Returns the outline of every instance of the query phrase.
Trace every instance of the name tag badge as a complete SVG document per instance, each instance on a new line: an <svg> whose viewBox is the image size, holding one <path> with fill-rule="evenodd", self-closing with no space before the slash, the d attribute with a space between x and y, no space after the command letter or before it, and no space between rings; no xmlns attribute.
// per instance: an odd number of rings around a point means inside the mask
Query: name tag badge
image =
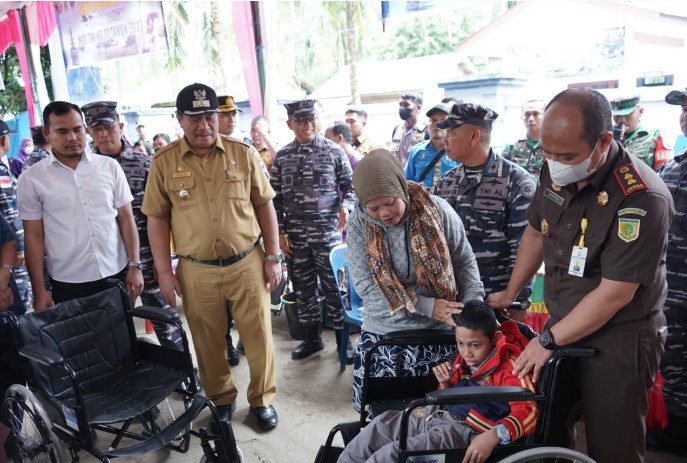
<svg viewBox="0 0 687 463"><path fill-rule="evenodd" d="M573 246L570 264L568 273L574 276L583 277L587 254L588 248L584 247L580 248L579 246Z"/></svg>

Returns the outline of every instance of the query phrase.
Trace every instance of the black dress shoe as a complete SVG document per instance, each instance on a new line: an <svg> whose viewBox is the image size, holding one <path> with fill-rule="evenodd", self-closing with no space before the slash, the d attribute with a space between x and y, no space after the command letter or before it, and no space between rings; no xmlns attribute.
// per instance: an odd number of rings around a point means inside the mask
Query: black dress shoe
<svg viewBox="0 0 687 463"><path fill-rule="evenodd" d="M237 351L234 347L233 344L229 344L228 347L228 356L227 360L229 365L231 366L235 366L239 365L240 361L239 353Z"/></svg>
<svg viewBox="0 0 687 463"><path fill-rule="evenodd" d="M270 405L266 406L250 406L250 412L256 415L258 426L264 431L270 430L276 427L279 420L278 415L276 411L273 406Z"/></svg>

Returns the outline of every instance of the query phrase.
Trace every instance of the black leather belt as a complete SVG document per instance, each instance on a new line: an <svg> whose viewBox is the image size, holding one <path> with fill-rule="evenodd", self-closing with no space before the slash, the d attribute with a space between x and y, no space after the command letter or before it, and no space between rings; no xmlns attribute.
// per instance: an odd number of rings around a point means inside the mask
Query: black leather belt
<svg viewBox="0 0 687 463"><path fill-rule="evenodd" d="M187 256L178 256L193 263L204 265L226 267L224 266L229 266L238 262L247 256L255 249L259 242L259 238L257 242L252 245L244 251L239 254L225 258L218 259L212 260L200 260Z"/></svg>

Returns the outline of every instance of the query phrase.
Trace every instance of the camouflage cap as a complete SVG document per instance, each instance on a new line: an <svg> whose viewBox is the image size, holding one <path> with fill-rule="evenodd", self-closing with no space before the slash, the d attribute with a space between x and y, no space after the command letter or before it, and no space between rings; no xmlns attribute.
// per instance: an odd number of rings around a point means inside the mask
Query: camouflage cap
<svg viewBox="0 0 687 463"><path fill-rule="evenodd" d="M431 117L434 113L438 112L442 112L448 115L450 114L451 110L451 105L444 103L438 103L429 110L426 114L427 117Z"/></svg>
<svg viewBox="0 0 687 463"><path fill-rule="evenodd" d="M7 124L4 121L0 120L0 136L4 136L8 134L16 134L17 132L13 130L11 130Z"/></svg>
<svg viewBox="0 0 687 463"><path fill-rule="evenodd" d="M470 103L463 103L461 104L454 104L451 109L449 115L445 120L438 122L435 126L440 129L452 129L460 126L464 124L468 124L478 126L490 130L493 122L498 117L498 113L482 105Z"/></svg>
<svg viewBox="0 0 687 463"><path fill-rule="evenodd" d="M316 101L311 99L307 99L305 100L300 100L289 103L285 103L284 106L286 108L288 117L291 117L295 119L303 119L316 116L317 112L315 106Z"/></svg>
<svg viewBox="0 0 687 463"><path fill-rule="evenodd" d="M685 98L687 98L687 88L684 90L674 90L668 93L665 98L666 103L673 105L683 105L685 102Z"/></svg>
<svg viewBox="0 0 687 463"><path fill-rule="evenodd" d="M195 83L183 88L177 96L176 103L177 112L186 115L197 115L209 112L219 112L219 101L215 92L212 88L201 83Z"/></svg>
<svg viewBox="0 0 687 463"><path fill-rule="evenodd" d="M612 111L612 116L625 116L633 112L635 108L639 107L640 101L640 96L633 96L631 97L626 97L615 99L610 102Z"/></svg>
<svg viewBox="0 0 687 463"><path fill-rule="evenodd" d="M84 114L86 127L91 128L99 125L114 126L118 121L117 102L111 101L98 101L89 103L81 107L81 109Z"/></svg>
<svg viewBox="0 0 687 463"><path fill-rule="evenodd" d="M243 112L239 107L237 107L232 96L223 95L218 97L219 103L219 108L220 112L227 112L236 111Z"/></svg>

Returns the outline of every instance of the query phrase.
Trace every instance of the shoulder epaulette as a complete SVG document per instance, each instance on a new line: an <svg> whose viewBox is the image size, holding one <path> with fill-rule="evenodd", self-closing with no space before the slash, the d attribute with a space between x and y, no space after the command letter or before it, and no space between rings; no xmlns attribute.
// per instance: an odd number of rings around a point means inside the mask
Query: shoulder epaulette
<svg viewBox="0 0 687 463"><path fill-rule="evenodd" d="M649 187L637 171L632 163L628 163L615 169L614 172L616 178L625 196L627 196L637 191L646 189Z"/></svg>

